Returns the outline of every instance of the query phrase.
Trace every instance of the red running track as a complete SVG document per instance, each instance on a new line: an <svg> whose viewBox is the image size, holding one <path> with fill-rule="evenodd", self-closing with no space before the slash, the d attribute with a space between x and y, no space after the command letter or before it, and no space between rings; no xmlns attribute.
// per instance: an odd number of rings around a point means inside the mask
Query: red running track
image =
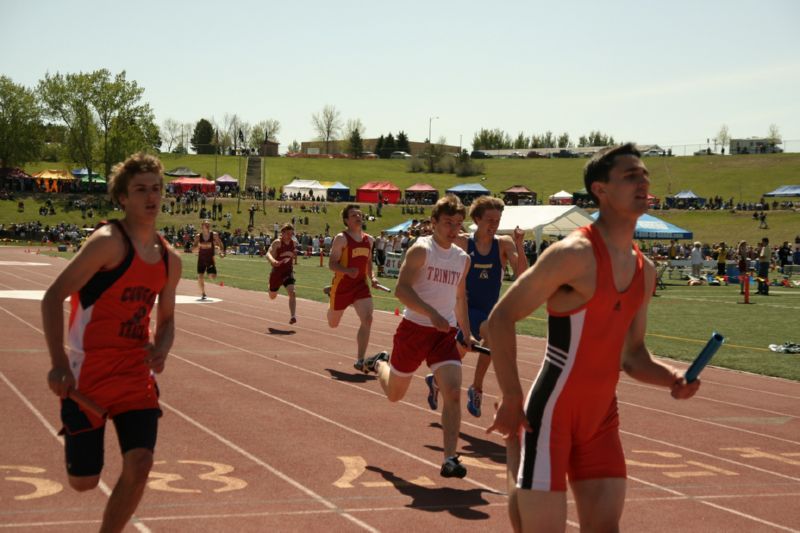
<svg viewBox="0 0 800 533"><path fill-rule="evenodd" d="M422 368L403 403L389 404L374 378L353 371L357 318L349 310L338 330L327 328L324 304L298 300L298 323L290 328L285 297L270 302L264 293L214 286L207 292L219 302L178 304L176 341L165 371L159 378L164 410L151 483L127 531L431 531L509 531L505 506L504 449L498 436L485 434L490 412L477 419L464 412L459 447L470 473L463 481L440 478L441 446L439 414L428 410ZM800 384L708 367L700 395L687 402L674 402L666 391L622 377L619 387L622 435L629 468L628 493L622 528L629 531L800 531ZM108 431L104 482L98 490L79 495L67 487L56 402L44 383L49 361L41 332L40 295L67 262L6 247L0 250L0 335L5 339L0 356L0 412L7 424L0 453L0 529L24 531L94 531L121 466L113 430ZM521 372L528 386L538 368L543 340L520 336ZM398 316L376 312L369 352L389 349ZM488 378L485 405L492 405L498 391L493 377ZM196 283L184 279L177 292L195 299ZM474 371L473 354L465 360L465 383ZM574 505L569 504L570 529L577 529Z"/></svg>

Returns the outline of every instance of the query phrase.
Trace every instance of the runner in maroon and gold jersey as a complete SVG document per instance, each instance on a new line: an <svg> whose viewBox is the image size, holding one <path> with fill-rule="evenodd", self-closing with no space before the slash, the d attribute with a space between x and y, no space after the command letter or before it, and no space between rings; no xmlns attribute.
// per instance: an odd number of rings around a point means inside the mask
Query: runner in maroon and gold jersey
<svg viewBox="0 0 800 533"><path fill-rule="evenodd" d="M266 256L272 266L272 270L269 279L269 299L275 299L281 286L285 287L289 298L290 324L296 324L296 296L294 284L293 262L296 255L296 243L294 239L294 228L292 224L286 223L280 228L280 238L273 241Z"/></svg>
<svg viewBox="0 0 800 533"><path fill-rule="evenodd" d="M198 282L201 292L201 299L205 301L206 297L204 278L206 273L211 280L216 279L217 273L214 257L214 250L217 246L220 251L220 258L225 256L224 247L217 232L211 231L211 226L210 222L207 218L202 223L200 232L195 235L192 250L198 253L197 272L198 278Z"/></svg>
<svg viewBox="0 0 800 533"><path fill-rule="evenodd" d="M357 335L357 359L353 366L358 370L363 370L363 362L370 336L373 310L373 305L370 287L379 284L372 271L372 247L374 238L362 231L362 213L359 206L350 204L342 210L342 217L347 229L335 236L330 253L329 268L335 273L330 290L330 305L327 315L329 326L333 328L337 327L346 308L352 305L360 320L360 325Z"/></svg>
<svg viewBox="0 0 800 533"><path fill-rule="evenodd" d="M153 374L162 371L174 337L175 290L181 274L181 259L156 232L155 224L160 208L163 185L163 167L157 158L140 152L117 165L109 181L109 196L124 209L124 218L96 230L46 292L42 305L43 324L52 366L47 378L50 389L62 399L61 411L69 484L80 492L98 486L103 465L105 420L72 399L73 390L105 410L114 422L123 459L122 472L106 505L101 531L121 531L134 512L142 496L152 464L159 418L158 393ZM64 349L63 301L71 295L68 348ZM158 296L155 337L150 341L150 313Z"/></svg>

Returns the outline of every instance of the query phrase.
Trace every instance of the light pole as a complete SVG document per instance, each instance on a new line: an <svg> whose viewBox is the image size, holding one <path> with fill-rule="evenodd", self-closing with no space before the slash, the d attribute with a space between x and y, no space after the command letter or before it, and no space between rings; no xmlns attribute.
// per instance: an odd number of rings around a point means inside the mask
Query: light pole
<svg viewBox="0 0 800 533"><path fill-rule="evenodd" d="M432 120L440 118L437 116L434 117L429 117L429 130L428 141L429 145L432 144L431 132L432 124Z"/></svg>

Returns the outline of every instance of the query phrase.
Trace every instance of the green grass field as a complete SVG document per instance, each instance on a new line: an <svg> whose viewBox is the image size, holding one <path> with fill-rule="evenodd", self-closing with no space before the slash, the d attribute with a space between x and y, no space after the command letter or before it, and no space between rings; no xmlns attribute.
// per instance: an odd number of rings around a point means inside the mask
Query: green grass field
<svg viewBox="0 0 800 533"><path fill-rule="evenodd" d="M688 362L695 357L715 329L726 336L726 344L715 357L713 365L800 381L800 355L787 355L770 352L768 344L781 344L787 341L800 342L800 289L771 288L770 297L751 296L752 305L737 305L742 299L737 285L689 287L684 282L667 280L667 288L658 292L658 297L653 298L649 311L647 343L654 353ZM219 280L226 285L265 292L269 266L262 257L228 256L218 260ZM317 257L299 259L296 269L298 297L319 301L328 301L320 289L332 280L326 264L321 268ZM545 312L540 309L518 325L518 332L542 337L546 335ZM392 312L401 306L393 294L376 292L373 297L376 309ZM183 278L196 279L196 256L189 254L183 254ZM264 293L264 305L286 305L284 300L270 302ZM396 280L382 277L382 283L393 288ZM504 291L511 284L505 282ZM214 296L213 286L208 292Z"/></svg>

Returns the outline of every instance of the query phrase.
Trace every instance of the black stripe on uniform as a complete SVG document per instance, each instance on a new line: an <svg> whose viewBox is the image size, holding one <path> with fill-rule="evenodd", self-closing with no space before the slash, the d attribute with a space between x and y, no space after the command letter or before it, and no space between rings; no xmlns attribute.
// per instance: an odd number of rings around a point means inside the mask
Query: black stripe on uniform
<svg viewBox="0 0 800 533"><path fill-rule="evenodd" d="M525 435L525 448L522 460L522 479L521 488L528 489L532 488L533 473L536 460L538 442L544 410L557 384L559 378L563 370L548 360L545 360L540 374L531 393L529 402L526 408L526 417L533 431Z"/></svg>

